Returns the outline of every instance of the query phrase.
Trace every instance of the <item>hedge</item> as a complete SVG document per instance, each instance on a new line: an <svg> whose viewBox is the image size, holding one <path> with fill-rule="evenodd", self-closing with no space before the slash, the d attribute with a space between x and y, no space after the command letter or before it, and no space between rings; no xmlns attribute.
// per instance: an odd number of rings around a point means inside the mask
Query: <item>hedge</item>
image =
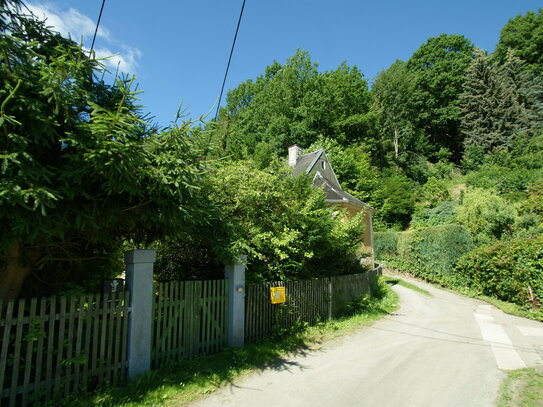
<svg viewBox="0 0 543 407"><path fill-rule="evenodd" d="M513 302L521 305L537 305L543 303L543 234L499 242L489 245L480 247L459 259L456 272L467 280L470 286L485 295L493 296L504 301ZM530 299L530 290L535 298L535 304Z"/></svg>
<svg viewBox="0 0 543 407"><path fill-rule="evenodd" d="M383 262L388 266L411 272L416 275L432 280L441 280L443 276L452 275L457 259L473 249L473 243L470 235L465 228L459 225L443 225L419 230L415 230L403 232L381 232L375 233L374 239L375 253L377 260Z"/></svg>

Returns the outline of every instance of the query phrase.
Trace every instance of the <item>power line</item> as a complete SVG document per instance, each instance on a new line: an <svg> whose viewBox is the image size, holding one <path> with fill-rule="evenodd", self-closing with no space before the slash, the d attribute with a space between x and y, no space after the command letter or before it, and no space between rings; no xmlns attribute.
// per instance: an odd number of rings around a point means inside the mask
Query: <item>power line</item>
<svg viewBox="0 0 543 407"><path fill-rule="evenodd" d="M89 57L91 56L94 46L97 33L101 19L105 3L105 0L102 0L102 3L97 22L91 46L89 53Z"/></svg>
<svg viewBox="0 0 543 407"><path fill-rule="evenodd" d="M242 17L246 1L247 0L243 0L243 1L235 33L232 44L228 61L223 81L219 98L217 105L217 108L214 120L215 122L217 118L219 111L223 93L227 77L231 61L238 33Z"/></svg>

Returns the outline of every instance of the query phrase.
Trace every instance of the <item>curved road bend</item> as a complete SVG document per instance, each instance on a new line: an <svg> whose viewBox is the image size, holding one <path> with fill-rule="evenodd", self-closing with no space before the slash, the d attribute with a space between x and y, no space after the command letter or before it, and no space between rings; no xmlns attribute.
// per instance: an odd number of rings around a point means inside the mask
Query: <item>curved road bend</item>
<svg viewBox="0 0 543 407"><path fill-rule="evenodd" d="M235 406L240 407L292 407L296 406L327 407L369 406L374 407L423 407L428 406L475 407L494 406L499 386L505 375L502 371L543 364L543 324L505 314L494 307L480 301L459 296L422 283L412 282L433 293L431 298L398 285L394 287L401 297L401 309L373 325L328 345L324 349L290 357L275 366L243 378L219 390L210 396L195 403L191 407Z"/></svg>

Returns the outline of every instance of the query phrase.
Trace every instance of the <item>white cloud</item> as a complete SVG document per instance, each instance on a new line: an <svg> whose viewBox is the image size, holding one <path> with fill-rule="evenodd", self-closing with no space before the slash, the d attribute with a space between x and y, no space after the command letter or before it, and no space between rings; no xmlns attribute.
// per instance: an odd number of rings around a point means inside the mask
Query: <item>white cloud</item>
<svg viewBox="0 0 543 407"><path fill-rule="evenodd" d="M99 48L95 50L95 55L96 59L107 58L102 61L110 71L115 72L118 66L119 71L129 73L133 73L138 65L137 60L141 57L142 53L139 49L125 46L122 52L116 53L107 48Z"/></svg>
<svg viewBox="0 0 543 407"><path fill-rule="evenodd" d="M89 49L95 29L95 21L73 8L63 11L59 10L49 3L27 3L27 7L40 19L46 19L46 25L66 37L70 37L78 43L82 41L86 45L85 49ZM111 57L103 61L106 66L114 72L118 67L121 72L134 73L138 65L138 61L142 55L141 51L137 48L126 45L114 39L108 30L100 24L97 34L97 42L100 40L100 47L95 46L96 58L100 58Z"/></svg>

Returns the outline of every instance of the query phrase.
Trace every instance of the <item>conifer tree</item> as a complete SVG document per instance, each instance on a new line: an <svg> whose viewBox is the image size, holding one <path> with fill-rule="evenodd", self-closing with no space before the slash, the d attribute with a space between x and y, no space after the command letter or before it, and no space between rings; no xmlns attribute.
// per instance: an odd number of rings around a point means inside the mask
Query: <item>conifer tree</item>
<svg viewBox="0 0 543 407"><path fill-rule="evenodd" d="M508 147L513 136L518 128L518 116L522 114L522 109L518 102L515 89L511 86L505 86L498 68L482 50L476 50L476 57L472 62L468 70L463 87L465 92L461 95L462 107L462 119L461 128L465 136L465 146L478 146L487 151L497 147Z"/></svg>
<svg viewBox="0 0 543 407"><path fill-rule="evenodd" d="M521 107L522 112L517 117L517 132L524 132L531 136L535 135L543 126L543 79L534 74L526 62L517 57L512 50L509 50L506 61L500 68L499 73L505 86L513 93L517 104Z"/></svg>

